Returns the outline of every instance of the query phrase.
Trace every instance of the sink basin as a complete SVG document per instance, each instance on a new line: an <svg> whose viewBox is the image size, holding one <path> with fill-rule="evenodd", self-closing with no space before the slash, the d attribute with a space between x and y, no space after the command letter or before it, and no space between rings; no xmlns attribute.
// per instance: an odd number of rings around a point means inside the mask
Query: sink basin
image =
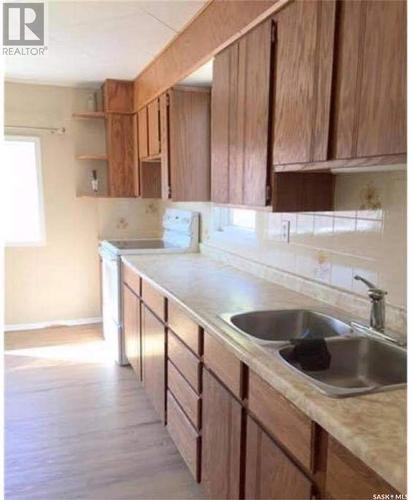
<svg viewBox="0 0 413 500"><path fill-rule="evenodd" d="M353 337L349 338L335 338L326 340L327 348L331 356L330 368L318 371L307 371L302 368L293 355L294 346L286 346L278 350L278 354L285 363L310 381L323 393L333 397L340 397L351 396L366 393L401 388L406 385L407 377L407 352L404 348L379 340L367 337Z"/></svg>
<svg viewBox="0 0 413 500"><path fill-rule="evenodd" d="M255 338L264 343L285 342L293 339L308 338L325 338L350 334L351 330L350 325L336 318L320 313L309 310L297 309L293 310L279 310L257 311L235 314L223 314L221 317L232 327L242 333Z"/></svg>

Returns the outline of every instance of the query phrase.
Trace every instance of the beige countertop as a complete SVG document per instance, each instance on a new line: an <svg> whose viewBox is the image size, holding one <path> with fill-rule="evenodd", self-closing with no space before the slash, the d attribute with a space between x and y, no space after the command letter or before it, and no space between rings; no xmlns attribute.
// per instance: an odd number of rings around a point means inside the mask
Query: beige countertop
<svg viewBox="0 0 413 500"><path fill-rule="evenodd" d="M405 389L348 398L336 399L323 395L308 382L283 364L273 352L227 326L218 316L223 313L262 309L310 308L343 316L347 315L318 301L199 254L157 254L159 255L123 256L124 263L137 270L162 291L164 295L175 300L203 327L225 340L228 346L241 360L374 470L400 492L405 493L407 487L406 424L406 413L407 393Z"/></svg>

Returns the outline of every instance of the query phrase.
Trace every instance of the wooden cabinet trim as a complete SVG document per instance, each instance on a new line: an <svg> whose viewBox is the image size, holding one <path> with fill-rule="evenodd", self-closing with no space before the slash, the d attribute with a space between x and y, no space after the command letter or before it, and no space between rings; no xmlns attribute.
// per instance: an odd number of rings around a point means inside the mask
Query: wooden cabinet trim
<svg viewBox="0 0 413 500"><path fill-rule="evenodd" d="M134 113L134 81L106 79L102 87L103 97L103 105L105 113Z"/></svg>

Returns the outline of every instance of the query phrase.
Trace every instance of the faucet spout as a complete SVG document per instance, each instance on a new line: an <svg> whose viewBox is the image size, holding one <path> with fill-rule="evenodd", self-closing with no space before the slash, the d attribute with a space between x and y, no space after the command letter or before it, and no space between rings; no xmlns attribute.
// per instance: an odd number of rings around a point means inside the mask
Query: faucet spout
<svg viewBox="0 0 413 500"><path fill-rule="evenodd" d="M387 293L386 291L379 288L368 280L364 278L359 275L355 275L353 279L363 282L368 288L368 296L371 300L370 327L380 332L383 332L385 328L385 296Z"/></svg>

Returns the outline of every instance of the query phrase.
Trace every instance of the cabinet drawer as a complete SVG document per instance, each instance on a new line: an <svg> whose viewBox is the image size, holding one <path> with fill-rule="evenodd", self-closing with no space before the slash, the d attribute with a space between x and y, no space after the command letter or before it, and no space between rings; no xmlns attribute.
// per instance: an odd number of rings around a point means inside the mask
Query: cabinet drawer
<svg viewBox="0 0 413 500"><path fill-rule="evenodd" d="M168 331L168 357L196 392L200 394L200 363L198 359L175 335L170 331Z"/></svg>
<svg viewBox="0 0 413 500"><path fill-rule="evenodd" d="M313 458L313 422L285 398L252 371L250 371L249 386L248 405L249 409L254 415L263 425L270 434L280 443L308 470L312 470Z"/></svg>
<svg viewBox="0 0 413 500"><path fill-rule="evenodd" d="M397 494L398 492L348 450L329 435L328 442L327 462L326 485L326 491L329 498L336 499L370 499L375 496Z"/></svg>
<svg viewBox="0 0 413 500"><path fill-rule="evenodd" d="M195 428L200 429L200 406L201 402L200 398L174 366L168 361L168 389L176 399Z"/></svg>
<svg viewBox="0 0 413 500"><path fill-rule="evenodd" d="M163 321L165 321L165 299L160 292L157 291L153 286L149 284L146 280L142 279L142 298L145 303L152 311L154 313Z"/></svg>
<svg viewBox="0 0 413 500"><path fill-rule="evenodd" d="M176 402L172 395L168 390L167 397L167 411L168 421L167 426L169 433L177 448L195 479L199 482L199 473L200 469L199 465L200 447L200 437Z"/></svg>
<svg viewBox="0 0 413 500"><path fill-rule="evenodd" d="M204 361L207 367L212 370L215 374L237 397L241 398L241 363L238 358L224 347L222 343L217 340L209 333L205 332L204 339Z"/></svg>
<svg viewBox="0 0 413 500"><path fill-rule="evenodd" d="M168 325L174 332L192 351L198 355L201 355L201 336L200 327L191 319L177 306L173 302L169 301L168 304Z"/></svg>
<svg viewBox="0 0 413 500"><path fill-rule="evenodd" d="M123 282L127 284L129 287L136 295L141 296L141 279L138 273L129 267L129 266L122 264L122 270Z"/></svg>

